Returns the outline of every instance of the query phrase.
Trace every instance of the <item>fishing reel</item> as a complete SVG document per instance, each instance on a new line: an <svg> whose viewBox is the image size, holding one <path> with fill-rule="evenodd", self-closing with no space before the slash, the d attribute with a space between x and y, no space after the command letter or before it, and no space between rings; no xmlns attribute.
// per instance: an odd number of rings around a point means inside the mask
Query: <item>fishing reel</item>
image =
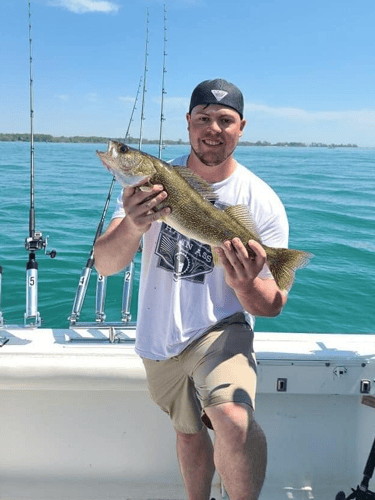
<svg viewBox="0 0 375 500"><path fill-rule="evenodd" d="M44 239L41 232L34 232L32 237L27 237L25 241L25 246L26 250L32 253L38 250L44 250L45 254L52 258L55 258L57 254L56 250L47 251L46 249L48 244L48 236Z"/></svg>
<svg viewBox="0 0 375 500"><path fill-rule="evenodd" d="M375 467L375 438L368 458L366 464L363 474L363 478L359 486L355 489L352 488L352 492L347 498L343 491L340 491L336 496L336 500L375 500L375 493L368 489L369 483L374 471ZM362 400L362 403L370 406L373 404ZM369 398L374 399L371 395Z"/></svg>
<svg viewBox="0 0 375 500"><path fill-rule="evenodd" d="M355 491L352 487L352 492L347 498L343 491L340 491L336 496L336 500L375 500L375 493L367 489L357 485L357 489Z"/></svg>

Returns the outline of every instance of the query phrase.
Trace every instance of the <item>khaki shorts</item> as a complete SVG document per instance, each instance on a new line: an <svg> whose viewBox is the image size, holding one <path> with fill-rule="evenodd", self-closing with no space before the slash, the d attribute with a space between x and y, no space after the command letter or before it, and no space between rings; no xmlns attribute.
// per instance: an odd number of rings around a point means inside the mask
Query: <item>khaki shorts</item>
<svg viewBox="0 0 375 500"><path fill-rule="evenodd" d="M203 429L202 421L207 427L212 428L210 420L204 412L204 408L228 402L244 403L255 409L256 375L256 362L253 350L253 331L245 320L244 313L237 313L217 323L212 327L177 356L167 360L156 361L143 358L146 371L149 390L151 398L158 404L160 408L170 416L176 429L185 433L196 433Z"/></svg>

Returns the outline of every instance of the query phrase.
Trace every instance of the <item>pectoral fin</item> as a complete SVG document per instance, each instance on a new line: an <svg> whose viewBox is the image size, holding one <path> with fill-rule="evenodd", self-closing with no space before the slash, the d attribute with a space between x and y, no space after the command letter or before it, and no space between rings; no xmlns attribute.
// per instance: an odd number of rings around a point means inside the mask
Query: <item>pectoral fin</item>
<svg viewBox="0 0 375 500"><path fill-rule="evenodd" d="M216 266L220 265L220 261L218 253L215 251L213 247L211 247L212 256L213 258L213 262L214 266Z"/></svg>

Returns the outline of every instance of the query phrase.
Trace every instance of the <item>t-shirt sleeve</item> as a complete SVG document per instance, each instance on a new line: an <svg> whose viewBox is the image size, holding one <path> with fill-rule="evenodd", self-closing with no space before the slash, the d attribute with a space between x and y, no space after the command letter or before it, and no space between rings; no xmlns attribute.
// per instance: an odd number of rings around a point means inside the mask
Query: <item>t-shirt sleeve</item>
<svg viewBox="0 0 375 500"><path fill-rule="evenodd" d="M267 198L267 202L263 204L261 211L260 209L256 220L261 242L268 246L276 248L288 248L289 230L289 225L285 209L279 197L272 191ZM258 276L265 280L273 277L267 265L266 264Z"/></svg>
<svg viewBox="0 0 375 500"><path fill-rule="evenodd" d="M123 190L122 189L116 201L116 205L111 219L112 220L116 218L121 218L125 217L125 210L124 210L122 198L123 194Z"/></svg>

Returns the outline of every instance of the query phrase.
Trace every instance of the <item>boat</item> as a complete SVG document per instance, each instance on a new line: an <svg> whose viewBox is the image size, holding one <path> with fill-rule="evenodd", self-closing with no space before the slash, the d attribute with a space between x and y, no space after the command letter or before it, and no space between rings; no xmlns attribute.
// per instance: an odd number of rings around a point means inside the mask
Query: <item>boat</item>
<svg viewBox="0 0 375 500"><path fill-rule="evenodd" d="M47 499L184 499L185 495L176 457L174 432L169 420L149 398L142 362L134 350L135 325L130 324L125 327L95 326L54 329L3 326L0 331L0 422L0 464L1 476L0 499ZM258 386L256 405L256 418L265 431L268 443L268 464L266 480L260 498L266 500L297 499L330 500L341 490L347 494L359 484L373 442L375 409L368 404L374 394L375 364L374 335L322 334L288 334L257 332L255 338L255 350L257 354ZM216 476L212 493L216 499L221 498L220 481Z"/></svg>

